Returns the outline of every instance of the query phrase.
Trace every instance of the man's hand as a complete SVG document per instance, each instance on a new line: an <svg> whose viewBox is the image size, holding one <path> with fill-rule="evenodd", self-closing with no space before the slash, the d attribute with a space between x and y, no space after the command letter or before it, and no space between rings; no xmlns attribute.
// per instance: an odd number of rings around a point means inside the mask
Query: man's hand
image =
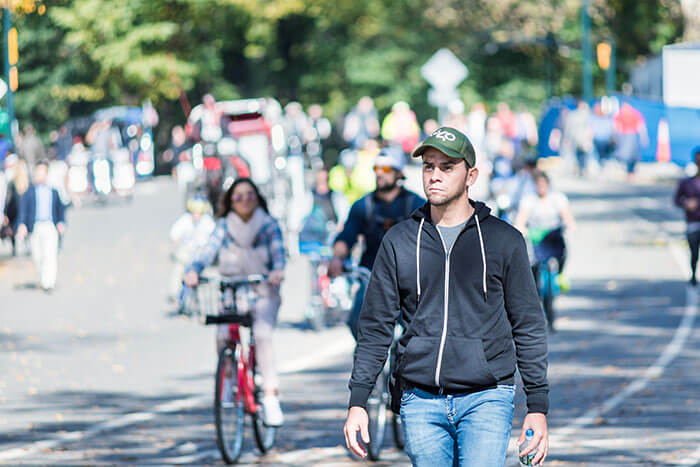
<svg viewBox="0 0 700 467"><path fill-rule="evenodd" d="M280 285L284 277L284 271L280 270L274 270L276 271L271 271L268 276L268 281L271 285L275 286Z"/></svg>
<svg viewBox="0 0 700 467"><path fill-rule="evenodd" d="M186 286L191 287L195 287L198 285L198 281L199 277L196 271L192 270L185 274L185 275L183 280Z"/></svg>
<svg viewBox="0 0 700 467"><path fill-rule="evenodd" d="M28 232L27 228L25 224L20 224L17 229L16 237L21 240L27 237L28 233Z"/></svg>
<svg viewBox="0 0 700 467"><path fill-rule="evenodd" d="M533 460L532 465L543 465L548 451L548 430L547 426L546 415L539 413L529 413L524 420L520 436L517 442L518 448L526 441L526 431L531 428L534 433L532 440L529 445L522 450L519 455L522 456L529 453L537 448L537 453Z"/></svg>
<svg viewBox="0 0 700 467"><path fill-rule="evenodd" d="M362 458L366 457L367 454L365 449L360 446L357 437L357 433L359 430L362 440L367 445L370 441L368 425L369 424L368 415L364 408L355 406L350 408L348 414L346 422L343 430L345 435L346 445L352 453Z"/></svg>
<svg viewBox="0 0 700 467"><path fill-rule="evenodd" d="M66 228L65 223L61 222L60 221L57 225L56 223L56 228L59 234L59 235L63 236L66 230Z"/></svg>
<svg viewBox="0 0 700 467"><path fill-rule="evenodd" d="M693 197L694 198L688 198L683 201L683 207L684 207L686 211L695 211L698 207L698 199Z"/></svg>
<svg viewBox="0 0 700 467"><path fill-rule="evenodd" d="M333 257L328 266L328 273L331 278L337 277L343 274L343 262L342 258L338 257Z"/></svg>

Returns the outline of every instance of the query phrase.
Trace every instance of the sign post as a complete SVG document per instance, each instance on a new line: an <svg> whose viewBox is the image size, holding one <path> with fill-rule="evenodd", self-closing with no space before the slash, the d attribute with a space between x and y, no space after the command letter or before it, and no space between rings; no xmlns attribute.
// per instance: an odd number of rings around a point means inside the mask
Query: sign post
<svg viewBox="0 0 700 467"><path fill-rule="evenodd" d="M468 75L468 69L448 48L442 48L435 53L421 68L421 75L432 87L428 93L428 100L431 105L438 108L438 120L442 123L447 116L447 110L450 103L460 99L457 87Z"/></svg>
<svg viewBox="0 0 700 467"><path fill-rule="evenodd" d="M12 34L11 13L9 6L9 2L5 2L3 10L3 27L5 47L5 52L4 56L5 62L5 81L9 88L6 97L6 106L9 117L10 125L10 131L6 136L14 148L14 102L13 89L13 83L16 84L17 80L17 71L16 64L17 56L16 49L12 48L17 46L16 35L16 30ZM11 43L10 39L14 40Z"/></svg>

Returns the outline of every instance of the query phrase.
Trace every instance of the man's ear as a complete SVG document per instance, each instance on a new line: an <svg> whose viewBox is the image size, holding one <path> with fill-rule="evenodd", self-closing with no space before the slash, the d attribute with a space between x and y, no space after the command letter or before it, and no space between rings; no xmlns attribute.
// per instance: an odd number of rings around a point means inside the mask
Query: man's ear
<svg viewBox="0 0 700 467"><path fill-rule="evenodd" d="M466 182L466 186L469 187L473 185L475 185L474 184L478 178L479 173L479 169L475 167L474 168L468 169L468 172Z"/></svg>

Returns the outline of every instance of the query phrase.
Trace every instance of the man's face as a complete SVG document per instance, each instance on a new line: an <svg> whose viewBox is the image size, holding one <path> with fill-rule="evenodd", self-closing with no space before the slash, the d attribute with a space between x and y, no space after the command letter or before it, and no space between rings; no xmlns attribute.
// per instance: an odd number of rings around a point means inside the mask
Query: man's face
<svg viewBox="0 0 700 467"><path fill-rule="evenodd" d="M469 169L463 159L451 158L435 148L429 148L422 154L423 162L422 171L424 192L431 205L438 206L444 206L465 195L468 186L474 183L478 175L478 168Z"/></svg>
<svg viewBox="0 0 700 467"><path fill-rule="evenodd" d="M34 180L36 184L43 184L47 181L48 170L47 166L43 165L44 164L40 164L35 167L34 172Z"/></svg>
<svg viewBox="0 0 700 467"><path fill-rule="evenodd" d="M398 181L400 177L400 173L391 167L387 166L378 165L374 167L376 178L376 189L379 191L389 191L396 187Z"/></svg>

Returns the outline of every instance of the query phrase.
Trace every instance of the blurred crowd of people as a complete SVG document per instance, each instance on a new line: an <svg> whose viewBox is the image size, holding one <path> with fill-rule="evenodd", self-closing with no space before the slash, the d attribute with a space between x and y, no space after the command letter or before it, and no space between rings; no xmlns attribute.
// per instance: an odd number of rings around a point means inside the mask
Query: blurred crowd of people
<svg viewBox="0 0 700 467"><path fill-rule="evenodd" d="M586 101L578 100L574 109L564 108L556 130L552 134L551 146L559 150L562 157L575 160L578 174L582 176L589 170L594 170L612 160L616 160L624 164L630 181L634 180L636 166L640 159L642 148L650 144L645 120L641 113L627 102L620 106L611 101L602 100L595 103L592 109Z"/></svg>
<svg viewBox="0 0 700 467"><path fill-rule="evenodd" d="M55 158L59 149L56 143L48 153L32 125L28 124L16 139L16 153L11 152L12 144L0 134L0 206L0 242L10 243L13 256L30 251L38 274L39 287L49 294L55 288L57 272L57 261L60 238L65 232L65 204L59 192L61 185L60 177L50 171L50 165L47 154Z"/></svg>

